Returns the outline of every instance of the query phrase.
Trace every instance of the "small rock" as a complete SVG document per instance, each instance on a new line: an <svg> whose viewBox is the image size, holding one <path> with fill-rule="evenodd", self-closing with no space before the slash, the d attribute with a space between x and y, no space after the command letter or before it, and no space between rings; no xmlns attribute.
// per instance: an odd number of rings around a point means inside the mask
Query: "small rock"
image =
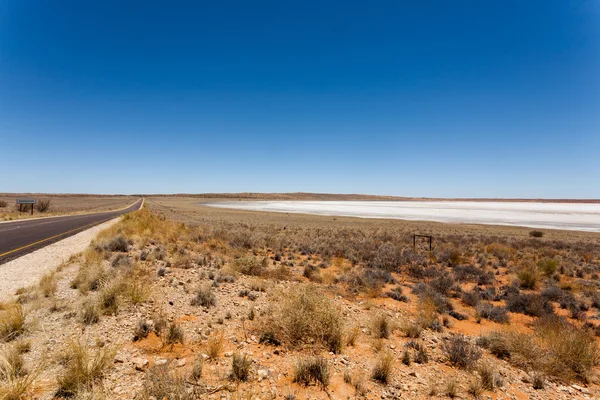
<svg viewBox="0 0 600 400"><path fill-rule="evenodd" d="M232 357L233 355L233 351L228 351L224 353L224 356L227 357Z"/></svg>
<svg viewBox="0 0 600 400"><path fill-rule="evenodd" d="M269 370L265 369L260 369L257 371L258 377L258 381L262 381L262 380L267 378L269 375Z"/></svg>
<svg viewBox="0 0 600 400"><path fill-rule="evenodd" d="M132 360L132 361L136 370L141 371L145 370L147 368L148 364L148 360L147 360L143 358L137 357L133 359Z"/></svg>
<svg viewBox="0 0 600 400"><path fill-rule="evenodd" d="M167 360L163 358L159 358L155 360L155 365L159 366L161 365L165 365L167 362Z"/></svg>
<svg viewBox="0 0 600 400"><path fill-rule="evenodd" d="M182 367L186 365L186 359L184 358L179 360L178 360L176 364L178 368L179 367Z"/></svg>

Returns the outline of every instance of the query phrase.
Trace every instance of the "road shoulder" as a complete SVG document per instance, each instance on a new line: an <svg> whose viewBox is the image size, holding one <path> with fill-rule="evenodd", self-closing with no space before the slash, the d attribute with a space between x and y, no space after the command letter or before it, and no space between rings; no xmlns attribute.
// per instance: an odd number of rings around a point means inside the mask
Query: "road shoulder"
<svg viewBox="0 0 600 400"><path fill-rule="evenodd" d="M85 250L99 233L117 223L121 217L117 217L108 221L28 254L8 262L0 266L0 299L6 299L15 293L18 289L37 284L43 275L53 271L72 256Z"/></svg>

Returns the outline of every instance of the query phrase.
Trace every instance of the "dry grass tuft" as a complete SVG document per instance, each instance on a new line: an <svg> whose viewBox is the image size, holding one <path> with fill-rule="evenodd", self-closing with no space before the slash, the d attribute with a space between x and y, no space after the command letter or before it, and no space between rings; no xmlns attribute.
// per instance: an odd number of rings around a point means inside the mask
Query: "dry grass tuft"
<svg viewBox="0 0 600 400"><path fill-rule="evenodd" d="M244 354L242 354L235 352L232 357L232 363L230 375L230 378L237 381L245 381L248 379L252 362L251 358Z"/></svg>
<svg viewBox="0 0 600 400"><path fill-rule="evenodd" d="M119 283L114 283L103 287L98 296L98 304L100 308L105 315L117 315L119 307L119 295L122 291L122 285Z"/></svg>
<svg viewBox="0 0 600 400"><path fill-rule="evenodd" d="M293 378L294 382L305 385L313 383L319 384L324 387L329 384L330 376L330 372L327 360L321 356L313 356L298 359L294 364Z"/></svg>
<svg viewBox="0 0 600 400"><path fill-rule="evenodd" d="M196 399L198 395L195 389L188 390L184 377L178 375L170 372L166 366L161 366L150 369L146 374L143 389L140 397L145 400L154 399L187 400Z"/></svg>
<svg viewBox="0 0 600 400"><path fill-rule="evenodd" d="M43 276L40 280L38 287L40 291L44 297L52 297L55 293L57 289L56 277L54 273L50 273Z"/></svg>
<svg viewBox="0 0 600 400"><path fill-rule="evenodd" d="M7 341L13 340L25 332L26 325L25 327L26 314L21 304L15 303L5 303L0 311L0 340Z"/></svg>
<svg viewBox="0 0 600 400"><path fill-rule="evenodd" d="M379 382L383 384L387 384L390 380L393 367L394 359L393 354L389 353L385 353L380 355L372 371L372 379Z"/></svg>
<svg viewBox="0 0 600 400"><path fill-rule="evenodd" d="M116 349L107 347L99 348L94 351L78 342L70 342L64 355L65 369L58 379L59 388L58 393L59 396L67 397L76 395L80 392L92 389L94 385L103 379L105 370L112 362L116 353Z"/></svg>
<svg viewBox="0 0 600 400"><path fill-rule="evenodd" d="M208 308L212 307L216 305L216 297L213 292L211 284L208 283L201 286L197 289L195 297L191 300L191 305L196 306L200 306Z"/></svg>
<svg viewBox="0 0 600 400"><path fill-rule="evenodd" d="M223 341L224 341L222 331L210 337L207 343L207 354L211 360L217 359L220 355L223 349Z"/></svg>
<svg viewBox="0 0 600 400"><path fill-rule="evenodd" d="M263 331L275 333L276 337L293 347L303 344L321 343L331 351L337 353L341 352L343 344L343 319L340 311L328 297L311 285L298 285L285 293L281 293L276 296L275 305L267 321Z"/></svg>
<svg viewBox="0 0 600 400"><path fill-rule="evenodd" d="M100 318L100 311L96 303L91 301L87 301L83 306L81 313L81 321L86 325L91 325L99 322Z"/></svg>
<svg viewBox="0 0 600 400"><path fill-rule="evenodd" d="M166 332L161 337L164 343L168 345L172 345L176 343L183 343L184 339L184 334L183 330L176 322L172 322L169 326Z"/></svg>
<svg viewBox="0 0 600 400"><path fill-rule="evenodd" d="M391 331L391 324L388 316L385 313L381 312L376 314L373 318L371 322L373 332L375 337L385 339L389 338Z"/></svg>
<svg viewBox="0 0 600 400"><path fill-rule="evenodd" d="M32 393L30 393L33 388L33 384L43 369L42 364L33 371L28 373L25 367L24 361L21 355L21 349L16 345L5 349L4 351L0 352L0 398L4 400L20 400L24 398L31 398Z"/></svg>

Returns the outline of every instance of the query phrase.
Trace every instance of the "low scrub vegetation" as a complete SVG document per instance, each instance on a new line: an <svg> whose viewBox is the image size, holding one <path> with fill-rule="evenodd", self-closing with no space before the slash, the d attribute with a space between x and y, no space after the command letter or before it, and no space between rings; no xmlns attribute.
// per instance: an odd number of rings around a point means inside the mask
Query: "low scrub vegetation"
<svg viewBox="0 0 600 400"><path fill-rule="evenodd" d="M285 293L278 294L269 316L262 331L271 333L279 340L293 347L303 344L321 344L331 351L338 353L342 351L344 322L340 311L329 298L312 285L299 285Z"/></svg>
<svg viewBox="0 0 600 400"><path fill-rule="evenodd" d="M474 368L477 362L481 357L482 353L476 346L472 345L468 339L460 335L454 335L443 343L442 347L447 356L449 361L454 365L462 369L470 370Z"/></svg>
<svg viewBox="0 0 600 400"><path fill-rule="evenodd" d="M51 200L49 199L41 199L35 204L35 208L38 212L43 213L49 211L51 206Z"/></svg>
<svg viewBox="0 0 600 400"><path fill-rule="evenodd" d="M508 359L515 364L522 367L541 372L548 376L565 381L579 380L587 382L590 378L593 369L600 361L600 354L597 343L590 331L579 328L559 317L551 315L545 315L533 324L534 334L514 333L497 335L503 340L506 350L501 353L509 353Z"/></svg>

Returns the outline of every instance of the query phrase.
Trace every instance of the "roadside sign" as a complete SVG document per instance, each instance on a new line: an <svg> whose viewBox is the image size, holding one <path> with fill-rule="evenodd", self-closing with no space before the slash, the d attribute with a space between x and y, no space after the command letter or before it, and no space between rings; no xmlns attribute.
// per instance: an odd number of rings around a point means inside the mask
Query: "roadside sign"
<svg viewBox="0 0 600 400"><path fill-rule="evenodd" d="M37 200L35 199L17 199L16 202L18 204L36 204Z"/></svg>
<svg viewBox="0 0 600 400"><path fill-rule="evenodd" d="M33 215L34 204L38 203L36 199L17 199L16 202L19 206L19 212L22 212L23 210L23 205L30 205L31 215ZM24 209L27 210L27 209L28 208Z"/></svg>

